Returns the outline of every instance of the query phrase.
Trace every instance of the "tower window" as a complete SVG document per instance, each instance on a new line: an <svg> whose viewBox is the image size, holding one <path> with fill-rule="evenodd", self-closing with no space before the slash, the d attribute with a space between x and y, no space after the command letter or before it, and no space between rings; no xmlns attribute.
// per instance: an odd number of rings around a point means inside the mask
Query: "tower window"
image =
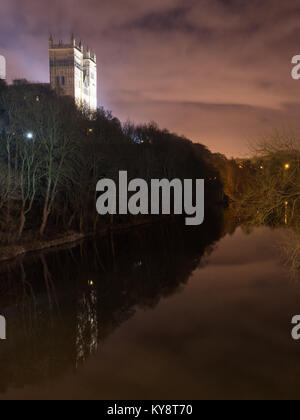
<svg viewBox="0 0 300 420"><path fill-rule="evenodd" d="M58 75L56 78L56 85L59 86L60 84L60 79Z"/></svg>
<svg viewBox="0 0 300 420"><path fill-rule="evenodd" d="M65 83L65 76L62 76L61 81L61 82L64 87Z"/></svg>

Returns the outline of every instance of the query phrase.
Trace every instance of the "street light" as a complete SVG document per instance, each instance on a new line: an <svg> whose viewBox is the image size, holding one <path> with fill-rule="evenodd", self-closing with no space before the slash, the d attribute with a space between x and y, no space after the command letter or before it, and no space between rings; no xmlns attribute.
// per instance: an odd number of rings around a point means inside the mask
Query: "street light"
<svg viewBox="0 0 300 420"><path fill-rule="evenodd" d="M286 163L284 166L285 171L286 170L289 170L291 167L290 163Z"/></svg>
<svg viewBox="0 0 300 420"><path fill-rule="evenodd" d="M28 140L32 140L34 136L32 132L28 132L26 135L26 137Z"/></svg>

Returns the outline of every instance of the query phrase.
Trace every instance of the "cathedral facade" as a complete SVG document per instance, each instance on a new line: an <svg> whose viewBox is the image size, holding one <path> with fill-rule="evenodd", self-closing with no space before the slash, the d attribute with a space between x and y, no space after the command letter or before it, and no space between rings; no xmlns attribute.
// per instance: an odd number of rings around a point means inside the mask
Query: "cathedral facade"
<svg viewBox="0 0 300 420"><path fill-rule="evenodd" d="M50 35L49 42L50 74L50 83L52 88L60 92L61 94L73 97L77 105L86 109L92 112L97 110L97 63L96 54L91 52L90 49L85 50L81 41L78 45L73 35L70 43L66 44L61 41L56 44Z"/></svg>

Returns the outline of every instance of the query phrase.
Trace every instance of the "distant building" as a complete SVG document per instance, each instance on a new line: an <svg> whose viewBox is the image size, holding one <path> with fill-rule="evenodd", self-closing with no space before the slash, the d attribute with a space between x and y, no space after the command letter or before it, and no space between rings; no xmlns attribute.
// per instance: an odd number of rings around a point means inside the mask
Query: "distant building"
<svg viewBox="0 0 300 420"><path fill-rule="evenodd" d="M52 36L50 36L49 41L50 73L50 83L52 88L60 92L64 95L70 96L74 98L78 106L82 106L93 112L97 109L97 67L96 54L91 52L88 48L85 52L82 43L77 44L73 35L70 44L65 44L61 41L57 44L54 43Z"/></svg>

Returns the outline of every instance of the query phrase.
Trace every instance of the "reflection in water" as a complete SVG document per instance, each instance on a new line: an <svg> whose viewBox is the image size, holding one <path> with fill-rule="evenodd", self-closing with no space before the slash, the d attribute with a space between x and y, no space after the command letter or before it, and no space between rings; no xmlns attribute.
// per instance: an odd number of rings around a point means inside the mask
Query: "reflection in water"
<svg viewBox="0 0 300 420"><path fill-rule="evenodd" d="M211 215L212 221L201 227L187 229L179 223L158 225L91 241L87 241L73 248L27 257L15 263L0 266L0 300L1 312L8 320L8 340L0 346L0 393L16 387L45 383L77 369L93 354L97 352L99 344L125 321L132 317L138 308L154 308L161 299L180 291L195 269L205 264L205 258L213 249L214 245L224 234L224 226L220 215ZM234 230L233 224L228 217L226 230Z"/></svg>
<svg viewBox="0 0 300 420"><path fill-rule="evenodd" d="M86 357L96 353L98 348L98 328L97 307L98 301L97 296L97 292L94 286L94 282L91 280L88 282L89 286L89 290L78 298L77 326L76 347L76 369L80 364L85 363Z"/></svg>
<svg viewBox="0 0 300 420"><path fill-rule="evenodd" d="M0 313L7 317L8 340L0 343L0 399L14 398L131 399L299 398L300 378L300 363L299 344L291 339L291 318L299 312L300 284L289 280L288 271L282 264L276 243L281 238L280 231L264 228L237 228L233 214L227 212L221 223L222 215L211 215L212 219L200 228L188 228L178 223L173 223L137 229L109 237L86 241L73 247L30 256L0 267Z"/></svg>
<svg viewBox="0 0 300 420"><path fill-rule="evenodd" d="M289 220L288 219L288 210L289 204L286 200L285 205L285 212L284 221L285 225L288 225Z"/></svg>

